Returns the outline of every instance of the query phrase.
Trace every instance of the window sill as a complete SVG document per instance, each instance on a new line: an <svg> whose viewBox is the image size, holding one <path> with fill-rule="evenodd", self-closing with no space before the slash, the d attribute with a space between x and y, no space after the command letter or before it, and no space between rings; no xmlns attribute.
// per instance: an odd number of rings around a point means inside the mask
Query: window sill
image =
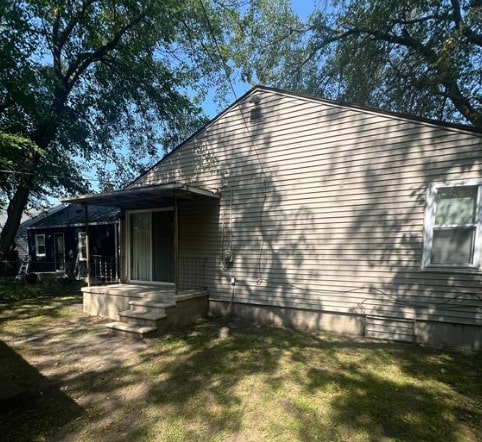
<svg viewBox="0 0 482 442"><path fill-rule="evenodd" d="M452 266L434 265L422 266L422 271L428 272L461 273L474 274L482 272L481 268L477 266L470 266L472 267L464 266Z"/></svg>

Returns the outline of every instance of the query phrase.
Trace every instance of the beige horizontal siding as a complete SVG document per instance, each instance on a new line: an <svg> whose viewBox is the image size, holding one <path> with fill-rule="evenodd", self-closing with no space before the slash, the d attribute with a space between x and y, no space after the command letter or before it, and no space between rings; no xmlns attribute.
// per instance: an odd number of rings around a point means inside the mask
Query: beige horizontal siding
<svg viewBox="0 0 482 442"><path fill-rule="evenodd" d="M267 91L259 92L262 118L252 121L249 97L225 113L134 183L135 186L181 181L220 192L221 198L217 204L205 206L202 202L183 203L180 208L180 256L208 257L206 276L212 299L230 302L234 294L229 278L235 275L234 301L251 304L293 307L344 313L380 315L390 317L482 324L482 300L480 296L480 275L447 270L443 272L421 270L424 211L427 185L432 181L482 178L482 137L469 132L425 124ZM232 249L234 256L233 268L223 270L221 258L223 250Z"/></svg>

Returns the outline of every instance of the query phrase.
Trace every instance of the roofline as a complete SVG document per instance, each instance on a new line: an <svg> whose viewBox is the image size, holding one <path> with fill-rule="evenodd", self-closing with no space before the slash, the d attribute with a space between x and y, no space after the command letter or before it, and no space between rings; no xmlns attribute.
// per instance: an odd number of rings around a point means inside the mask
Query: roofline
<svg viewBox="0 0 482 442"><path fill-rule="evenodd" d="M403 120L418 123L423 123L438 127L442 127L454 129L477 134L482 134L482 128L467 125L459 123L454 123L412 115L394 111L384 110L368 106L348 103L340 101L323 98L300 92L294 92L272 87L257 85L248 92L255 90L266 90L284 95L288 95L308 99L330 105L340 107L392 117Z"/></svg>
<svg viewBox="0 0 482 442"><path fill-rule="evenodd" d="M37 226L27 227L26 231L33 230L41 230L58 228L75 227L85 227L87 223L67 223L65 224L60 224L45 226ZM95 226L112 225L118 223L120 219L116 219L111 221L92 222L88 222L88 227Z"/></svg>
<svg viewBox="0 0 482 442"><path fill-rule="evenodd" d="M317 97L306 93L289 91L278 88L259 85L255 85L225 109L219 113L198 130L170 151L161 159L134 180L125 186L125 190L146 175L153 169L202 132L206 130L225 114L227 113L250 95L254 94L257 90L272 92L284 95L307 99L333 106L345 108L390 117L409 122L426 124L431 126L447 128L482 135L482 128L455 123L448 122L391 111L360 105L351 104L340 101Z"/></svg>
<svg viewBox="0 0 482 442"><path fill-rule="evenodd" d="M86 205L116 207L131 210L142 208L156 207L150 204L154 203L153 197L157 198L154 202L159 203L159 197L168 198L178 198L185 199L186 195L199 197L219 199L220 195L212 191L182 182L171 182L167 183L145 186L136 186L119 190L94 194L81 195L76 197L61 198L63 202L73 203ZM136 198L137 202L140 196L149 199L142 205L136 204L132 204L132 198Z"/></svg>
<svg viewBox="0 0 482 442"><path fill-rule="evenodd" d="M207 123L178 145L165 155L158 161L143 173L136 178L131 182L124 187L125 190L130 186L134 184L144 176L148 174L151 170L155 168L161 163L173 154L184 145L204 131L206 130L225 114L235 107L248 96L252 94L255 90L264 88L261 86L254 86L240 97L238 98L230 105L207 122Z"/></svg>

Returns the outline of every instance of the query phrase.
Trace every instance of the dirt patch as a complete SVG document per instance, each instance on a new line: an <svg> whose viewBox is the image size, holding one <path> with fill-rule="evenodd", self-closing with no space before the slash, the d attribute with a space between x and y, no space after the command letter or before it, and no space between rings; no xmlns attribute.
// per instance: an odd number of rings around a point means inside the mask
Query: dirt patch
<svg viewBox="0 0 482 442"><path fill-rule="evenodd" d="M0 426L3 430L2 441L76 441L82 438L82 427L89 427L90 432L101 436L104 441L125 439L132 430L133 417L140 413L138 409L129 409L129 403L141 404L146 401L152 401L152 380L144 379L139 367L156 357L152 344L159 343L160 336L142 341L114 335L104 326L111 320L85 315L78 298L38 299L0 305L1 342L0 354L2 369L0 375L0 384L15 386L9 389L0 418Z"/></svg>
<svg viewBox="0 0 482 442"><path fill-rule="evenodd" d="M106 412L115 410L115 406L108 394L96 386L113 371L127 364L147 348L148 344L110 335L104 326L107 320L85 315L80 304L72 304L72 298L59 301L54 309L48 308L28 312L28 305L2 305L0 317L8 317L9 321L1 323L0 371L0 385L4 386L1 404L0 424L3 441L62 440L63 435L53 436L57 429L88 417L88 408L101 406ZM130 387L130 395L135 395L135 387ZM92 388L86 390L85 386L90 383Z"/></svg>

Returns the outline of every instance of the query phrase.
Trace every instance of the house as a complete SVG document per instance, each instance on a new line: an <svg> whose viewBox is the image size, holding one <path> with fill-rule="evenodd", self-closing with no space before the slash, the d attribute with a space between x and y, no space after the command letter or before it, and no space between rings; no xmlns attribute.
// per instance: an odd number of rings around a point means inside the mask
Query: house
<svg viewBox="0 0 482 442"><path fill-rule="evenodd" d="M208 293L209 310L215 314L233 314L310 330L321 330L379 338L482 349L482 295L481 291L482 257L482 131L473 128L414 118L259 86L255 87L123 190L69 199L82 204L122 207L121 276L126 288L143 287L152 292L170 287L175 295L182 293L182 281L190 278ZM99 304L112 304L122 289L120 285L111 291L85 288L86 311L119 319L119 310L128 307L128 302L103 311Z"/></svg>
<svg viewBox="0 0 482 442"><path fill-rule="evenodd" d="M31 225L37 222L44 217L50 215L63 208L63 205L58 205L54 207L34 213L25 213L23 214L21 223L15 235L14 242L14 248L10 254L10 259L0 262L0 276L7 278L15 278L23 260L28 255L27 234L27 228ZM0 213L0 229L2 228L7 219L7 213Z"/></svg>
<svg viewBox="0 0 482 442"><path fill-rule="evenodd" d="M65 206L61 204L57 205L41 211L28 218L21 222L20 226L17 230L15 237L15 247L17 252L20 259L27 255L28 255L28 248L27 229L37 223L42 219L55 213L63 209Z"/></svg>
<svg viewBox="0 0 482 442"><path fill-rule="evenodd" d="M26 232L28 247L28 255L30 259L28 273L35 273L42 279L52 278L59 275L83 279L87 277L87 273L97 282L117 282L118 278L117 264L118 260L117 254L119 209L93 206L86 209L80 205L73 204L56 210L30 222L26 228ZM88 263L87 248L87 231L89 235L88 249L90 253Z"/></svg>

